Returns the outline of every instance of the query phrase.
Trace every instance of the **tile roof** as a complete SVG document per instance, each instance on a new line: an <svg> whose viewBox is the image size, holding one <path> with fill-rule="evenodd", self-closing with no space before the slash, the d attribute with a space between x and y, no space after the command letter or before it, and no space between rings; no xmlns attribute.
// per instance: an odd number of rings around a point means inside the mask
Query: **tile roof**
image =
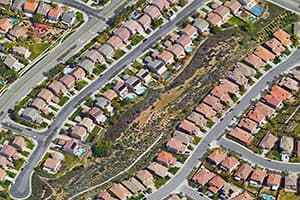
<svg viewBox="0 0 300 200"><path fill-rule="evenodd" d="M214 177L209 181L209 186L208 190L214 193L216 193L225 185L226 181L218 175Z"/></svg>
<svg viewBox="0 0 300 200"><path fill-rule="evenodd" d="M201 101L212 107L215 111L220 112L222 112L224 109L224 107L220 100L220 99L209 94Z"/></svg>
<svg viewBox="0 0 300 200"><path fill-rule="evenodd" d="M220 165L225 168L229 170L230 171L234 168L239 164L239 162L235 157L231 156L227 156L221 163Z"/></svg>
<svg viewBox="0 0 300 200"><path fill-rule="evenodd" d="M252 175L251 173L250 180L251 180L261 183L262 183L267 174L262 169L258 169L258 168L254 170L253 169Z"/></svg>
<svg viewBox="0 0 300 200"><path fill-rule="evenodd" d="M152 21L150 16L146 14L143 14L140 18L139 16L138 22L142 25L145 30L149 29L151 25L151 23Z"/></svg>
<svg viewBox="0 0 300 200"><path fill-rule="evenodd" d="M34 107L40 111L44 111L44 110L47 106L47 104L43 99L39 98L35 98L31 104L32 107Z"/></svg>
<svg viewBox="0 0 300 200"><path fill-rule="evenodd" d="M67 90L67 88L60 82L56 80L52 80L54 81L48 86L49 89L53 91L56 95L60 95L58 94L62 93L64 94Z"/></svg>
<svg viewBox="0 0 300 200"><path fill-rule="evenodd" d="M274 60L276 56L268 50L262 46L261 45L257 47L253 53L259 57L264 61L267 62L272 61Z"/></svg>
<svg viewBox="0 0 300 200"><path fill-rule="evenodd" d="M127 43L129 41L131 34L130 30L126 27L122 26L120 27L116 29L115 28L114 34L121 38L124 43Z"/></svg>
<svg viewBox="0 0 300 200"><path fill-rule="evenodd" d="M140 180L145 187L149 187L149 186L153 185L154 181L153 183L154 179L152 175L149 171L145 170L141 170L137 172L136 177L136 178Z"/></svg>
<svg viewBox="0 0 300 200"><path fill-rule="evenodd" d="M291 91L299 91L299 83L295 80L289 77L285 77L281 79L279 83L279 87L280 86Z"/></svg>
<svg viewBox="0 0 300 200"><path fill-rule="evenodd" d="M291 36L286 32L282 29L277 30L274 34L273 33L274 37L276 37L284 46L288 46L292 44L291 40Z"/></svg>
<svg viewBox="0 0 300 200"><path fill-rule="evenodd" d="M76 67L78 68L74 68L76 69L70 74L73 75L76 80L76 81L80 81L81 80L85 77L86 73L85 72L81 67Z"/></svg>
<svg viewBox="0 0 300 200"><path fill-rule="evenodd" d="M264 44L274 53L277 54L279 54L285 51L285 47L275 38L273 38L271 39Z"/></svg>
<svg viewBox="0 0 300 200"><path fill-rule="evenodd" d="M152 162L151 164L147 166L147 169L154 173L156 175L162 178L166 177L168 173L168 168L156 162Z"/></svg>
<svg viewBox="0 0 300 200"><path fill-rule="evenodd" d="M152 19L156 19L155 18L157 19L161 17L162 15L160 11L156 6L150 5L151 6L147 6L144 10L144 13L148 14Z"/></svg>
<svg viewBox="0 0 300 200"><path fill-rule="evenodd" d="M262 114L264 116L269 118L275 113L275 109L259 101L260 102L257 102L255 106L255 110Z"/></svg>
<svg viewBox="0 0 300 200"><path fill-rule="evenodd" d="M193 181L201 186L203 186L207 184L215 175L215 174L211 172L207 169L205 168L201 168L193 177L192 179Z"/></svg>
<svg viewBox="0 0 300 200"><path fill-rule="evenodd" d="M63 11L61 7L57 6L56 8L51 8L48 13L48 17L52 19L56 19L57 20L61 15Z"/></svg>
<svg viewBox="0 0 300 200"><path fill-rule="evenodd" d="M21 148L22 149L26 147L26 143L24 138L20 136L16 136L13 141L12 144L13 145L14 145Z"/></svg>
<svg viewBox="0 0 300 200"><path fill-rule="evenodd" d="M188 120L195 123L197 125L202 127L206 127L207 121L207 119L202 115L194 111L187 117L187 121Z"/></svg>
<svg viewBox="0 0 300 200"><path fill-rule="evenodd" d="M222 18L217 14L213 13L208 13L206 17L206 20L210 23L215 26L222 22Z"/></svg>
<svg viewBox="0 0 300 200"><path fill-rule="evenodd" d="M109 189L118 199L123 200L125 200L133 195L122 185L120 184L115 184Z"/></svg>
<svg viewBox="0 0 300 200"><path fill-rule="evenodd" d="M278 186L279 186L282 178L282 176L278 174L273 173L269 173L267 180L267 185Z"/></svg>
<svg viewBox="0 0 300 200"><path fill-rule="evenodd" d="M117 199L112 197L107 191L101 191L97 196L97 198L95 199L100 200L117 200Z"/></svg>
<svg viewBox="0 0 300 200"><path fill-rule="evenodd" d="M267 133L260 142L258 146L260 148L264 149L268 149L268 150L272 149L275 144L278 140L279 139L275 136L269 133Z"/></svg>
<svg viewBox="0 0 300 200"><path fill-rule="evenodd" d="M194 135L198 133L200 130L201 129L194 124L194 123L187 120L183 120L179 125L178 128L183 130L189 133L190 134L194 134Z"/></svg>
<svg viewBox="0 0 300 200"><path fill-rule="evenodd" d="M281 99L282 100L286 100L290 98L291 96L292 98L292 94L288 91L277 85L274 85L271 89L270 94Z"/></svg>
<svg viewBox="0 0 300 200"><path fill-rule="evenodd" d="M11 21L7 18L3 18L5 19L0 19L0 33L4 34L13 26Z"/></svg>
<svg viewBox="0 0 300 200"><path fill-rule="evenodd" d="M104 95L107 99L112 100L117 97L119 96L117 94L114 90L110 89L106 91L103 93L103 97Z"/></svg>
<svg viewBox="0 0 300 200"><path fill-rule="evenodd" d="M208 154L210 155L206 158L212 161L215 161L213 162L217 165L224 160L227 156L228 155L224 152L218 149L216 151L215 149L212 153Z"/></svg>
<svg viewBox="0 0 300 200"><path fill-rule="evenodd" d="M239 195L233 198L232 200L252 200L255 198L251 197L251 196L248 192L244 192Z"/></svg>
<svg viewBox="0 0 300 200"><path fill-rule="evenodd" d="M268 95L263 96L262 101L271 106L274 108L277 108L282 102L282 100L281 99L270 94L266 94Z"/></svg>
<svg viewBox="0 0 300 200"><path fill-rule="evenodd" d="M61 82L69 89L72 89L74 87L75 83L75 79L72 75L68 74L65 75L61 78L58 80Z"/></svg>
<svg viewBox="0 0 300 200"><path fill-rule="evenodd" d="M145 190L145 186L141 185L143 184L139 182L136 178L132 177L130 178L129 179L122 182L122 186L123 184L131 193L136 194Z"/></svg>
<svg viewBox="0 0 300 200"><path fill-rule="evenodd" d="M247 115L248 118L258 123L261 123L265 118L265 116L256 110L252 110L248 112Z"/></svg>
<svg viewBox="0 0 300 200"><path fill-rule="evenodd" d="M253 169L247 164L245 163L241 165L236 172L234 176L239 178L240 180L245 181L246 181Z"/></svg>
<svg viewBox="0 0 300 200"><path fill-rule="evenodd" d="M225 6L222 5L218 7L213 11L217 14L221 16L220 17L224 18L230 14L230 12L229 8L228 8Z"/></svg>
<svg viewBox="0 0 300 200"><path fill-rule="evenodd" d="M246 62L255 68L258 69L262 68L266 63L259 57L252 53L252 54L247 55L244 59L245 63Z"/></svg>
<svg viewBox="0 0 300 200"><path fill-rule="evenodd" d="M172 165L176 164L176 159L172 154L165 151L161 151L160 154L159 152L156 158L156 162L157 161L166 165Z"/></svg>
<svg viewBox="0 0 300 200"><path fill-rule="evenodd" d="M178 45L177 43L167 48L167 50L174 54L174 56L177 58L181 58L179 57L185 56L185 51L183 47L179 44Z"/></svg>
<svg viewBox="0 0 300 200"><path fill-rule="evenodd" d="M232 137L242 143L246 145L250 145L252 140L253 140L253 135L245 131L238 127L235 128L228 133L228 135Z"/></svg>
<svg viewBox="0 0 300 200"><path fill-rule="evenodd" d="M174 57L172 53L169 51L165 50L163 51L156 57L162 60L165 64L170 64L174 61Z"/></svg>
<svg viewBox="0 0 300 200"><path fill-rule="evenodd" d="M105 63L105 59L104 57L101 53L94 49L90 50L89 50L86 55L86 57L90 59L91 60L96 63L101 63L101 65L104 61Z"/></svg>
<svg viewBox="0 0 300 200"><path fill-rule="evenodd" d="M25 2L23 7L25 12L30 12L34 13L38 6L38 2L32 1L27 1Z"/></svg>
<svg viewBox="0 0 300 200"><path fill-rule="evenodd" d="M258 126L257 122L254 121L248 118L245 118L245 117L241 119L238 125L243 129L249 132L251 132L255 131L258 127Z"/></svg>
<svg viewBox="0 0 300 200"><path fill-rule="evenodd" d="M238 2L240 1L234 0L229 0L228 2L227 0L224 4L224 6L228 7L232 13L234 13L241 8L242 5Z"/></svg>
<svg viewBox="0 0 300 200"><path fill-rule="evenodd" d="M282 135L280 142L280 146L281 150L287 153L291 154L293 152L294 148L294 139L293 137L283 136Z"/></svg>
<svg viewBox="0 0 300 200"><path fill-rule="evenodd" d="M187 25L180 31L185 34L189 37L193 37L196 33L197 34L198 31L196 27L190 24Z"/></svg>
<svg viewBox="0 0 300 200"><path fill-rule="evenodd" d="M107 44L111 45L115 51L116 50L117 50L121 48L123 44L122 39L116 36L112 36L107 42Z"/></svg>
<svg viewBox="0 0 300 200"><path fill-rule="evenodd" d="M186 151L187 147L186 145L185 145L180 141L176 139L172 138L167 142L167 145L166 143L167 148L170 148L176 150L178 152L182 153Z"/></svg>
<svg viewBox="0 0 300 200"><path fill-rule="evenodd" d="M195 107L195 111L199 113L204 115L205 117L209 119L213 117L217 114L213 109L213 108L204 103L200 103L199 105Z"/></svg>

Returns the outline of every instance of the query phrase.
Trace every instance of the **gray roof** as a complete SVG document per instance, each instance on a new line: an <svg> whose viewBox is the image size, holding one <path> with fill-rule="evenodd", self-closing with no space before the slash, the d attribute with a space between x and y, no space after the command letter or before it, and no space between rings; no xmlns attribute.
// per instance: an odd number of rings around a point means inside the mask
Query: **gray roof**
<svg viewBox="0 0 300 200"><path fill-rule="evenodd" d="M136 76L131 76L130 78L125 81L127 85L132 86L130 87L134 87L141 82Z"/></svg>
<svg viewBox="0 0 300 200"><path fill-rule="evenodd" d="M93 73L93 70L95 66L93 62L91 60L87 59L84 60L79 62L78 65L84 69L86 71L90 73Z"/></svg>
<svg viewBox="0 0 300 200"><path fill-rule="evenodd" d="M173 138L180 141L185 144L187 145L191 143L192 142L194 138L191 136L184 133L180 131L176 130L173 134Z"/></svg>
<svg viewBox="0 0 300 200"><path fill-rule="evenodd" d="M70 12L67 12L63 14L61 19L63 23L70 24L73 22L75 15L74 13L69 11Z"/></svg>
<svg viewBox="0 0 300 200"><path fill-rule="evenodd" d="M21 46L15 46L12 48L13 52L14 52L23 56L25 56L29 50L29 49L26 48Z"/></svg>
<svg viewBox="0 0 300 200"><path fill-rule="evenodd" d="M9 54L4 61L4 63L7 67L12 68L14 65L18 63L18 60L10 54Z"/></svg>
<svg viewBox="0 0 300 200"><path fill-rule="evenodd" d="M40 14L44 16L47 16L48 12L51 8L51 6L49 4L45 3L40 3L36 12L38 13L36 14Z"/></svg>
<svg viewBox="0 0 300 200"><path fill-rule="evenodd" d="M99 52L107 59L111 58L114 54L114 50L112 46L108 44L105 44L103 45L99 48L98 49Z"/></svg>
<svg viewBox="0 0 300 200"><path fill-rule="evenodd" d="M101 97L96 97L96 102L94 103L102 109L104 109L112 103L107 99L105 97L99 96Z"/></svg>
<svg viewBox="0 0 300 200"><path fill-rule="evenodd" d="M22 114L22 117L27 120L36 121L39 116L39 111L37 109L29 107L28 107L25 109L24 110Z"/></svg>
<svg viewBox="0 0 300 200"><path fill-rule="evenodd" d="M209 23L207 21L200 18L196 18L194 21L193 25L199 30L202 31L208 28L209 27Z"/></svg>
<svg viewBox="0 0 300 200"><path fill-rule="evenodd" d="M154 69L159 70L162 66L163 68L164 64L163 61L156 59L153 61L151 61L147 63L147 66Z"/></svg>

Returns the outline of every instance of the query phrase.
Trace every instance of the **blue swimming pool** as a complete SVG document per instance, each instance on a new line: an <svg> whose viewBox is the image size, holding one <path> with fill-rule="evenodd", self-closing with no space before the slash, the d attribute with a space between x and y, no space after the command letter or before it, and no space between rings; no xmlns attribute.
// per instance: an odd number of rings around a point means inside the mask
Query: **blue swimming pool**
<svg viewBox="0 0 300 200"><path fill-rule="evenodd" d="M273 200L274 199L273 196L267 194L263 194L262 196L264 200Z"/></svg>
<svg viewBox="0 0 300 200"><path fill-rule="evenodd" d="M132 99L136 98L138 96L136 94L132 93L128 93L125 98Z"/></svg>
<svg viewBox="0 0 300 200"><path fill-rule="evenodd" d="M63 71L64 74L69 74L73 72L75 70L72 68L68 68L64 69L64 73Z"/></svg>
<svg viewBox="0 0 300 200"><path fill-rule="evenodd" d="M75 153L76 156L81 156L84 152L85 154L85 149L84 148L80 148L78 151L78 152Z"/></svg>
<svg viewBox="0 0 300 200"><path fill-rule="evenodd" d="M193 52L194 51L194 47L189 47L188 53L189 52Z"/></svg>
<svg viewBox="0 0 300 200"><path fill-rule="evenodd" d="M263 14L263 9L258 6L255 6L251 8L250 11L251 13L257 16L261 16L259 15Z"/></svg>
<svg viewBox="0 0 300 200"><path fill-rule="evenodd" d="M9 18L10 20L13 24L17 24L18 23L18 19L16 18L11 17Z"/></svg>
<svg viewBox="0 0 300 200"><path fill-rule="evenodd" d="M163 76L163 79L169 79L167 78L171 77L171 72L167 71Z"/></svg>
<svg viewBox="0 0 300 200"><path fill-rule="evenodd" d="M144 94L147 90L149 88L145 87L141 87L135 92L139 95L140 95Z"/></svg>

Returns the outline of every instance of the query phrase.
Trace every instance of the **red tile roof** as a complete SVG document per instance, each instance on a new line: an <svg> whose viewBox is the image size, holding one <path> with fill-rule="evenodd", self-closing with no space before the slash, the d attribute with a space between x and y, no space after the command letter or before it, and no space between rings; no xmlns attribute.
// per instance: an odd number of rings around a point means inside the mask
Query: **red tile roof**
<svg viewBox="0 0 300 200"><path fill-rule="evenodd" d="M192 179L193 181L201 186L207 185L205 184L208 183L215 175L215 174L211 172L207 169L205 168L201 168L193 177Z"/></svg>
<svg viewBox="0 0 300 200"><path fill-rule="evenodd" d="M275 38L276 37L284 46L288 46L292 44L291 40L291 36L288 33L281 29L278 30L273 34Z"/></svg>

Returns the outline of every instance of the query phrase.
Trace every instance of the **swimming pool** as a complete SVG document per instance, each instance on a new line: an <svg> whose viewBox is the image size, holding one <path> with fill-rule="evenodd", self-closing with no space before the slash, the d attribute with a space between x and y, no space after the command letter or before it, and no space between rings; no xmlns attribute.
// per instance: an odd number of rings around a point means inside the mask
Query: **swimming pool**
<svg viewBox="0 0 300 200"><path fill-rule="evenodd" d="M273 196L267 194L263 194L262 196L264 200L273 200L274 199Z"/></svg>
<svg viewBox="0 0 300 200"><path fill-rule="evenodd" d="M149 88L145 87L140 87L137 91L136 89L136 93L139 95L140 95L144 94L147 90Z"/></svg>
<svg viewBox="0 0 300 200"><path fill-rule="evenodd" d="M167 78L171 77L171 72L167 71L163 76L163 79L169 79Z"/></svg>
<svg viewBox="0 0 300 200"><path fill-rule="evenodd" d="M80 148L78 151L78 152L75 153L76 156L81 156L84 152L85 154L85 149L84 148Z"/></svg>
<svg viewBox="0 0 300 200"><path fill-rule="evenodd" d="M193 52L194 51L194 47L189 47L188 52Z"/></svg>
<svg viewBox="0 0 300 200"><path fill-rule="evenodd" d="M251 8L250 11L252 13L257 16L259 16L263 13L263 9L258 6L255 6Z"/></svg>
<svg viewBox="0 0 300 200"><path fill-rule="evenodd" d="M1 86L4 82L3 78L0 76L0 84Z"/></svg>
<svg viewBox="0 0 300 200"><path fill-rule="evenodd" d="M138 96L136 94L132 93L128 93L125 98L132 99L136 98Z"/></svg>
<svg viewBox="0 0 300 200"><path fill-rule="evenodd" d="M11 17L9 18L10 20L13 24L17 24L18 23L18 19L16 18Z"/></svg>
<svg viewBox="0 0 300 200"><path fill-rule="evenodd" d="M64 73L63 71L64 74L69 74L73 72L75 70L72 68L68 68L64 69Z"/></svg>

